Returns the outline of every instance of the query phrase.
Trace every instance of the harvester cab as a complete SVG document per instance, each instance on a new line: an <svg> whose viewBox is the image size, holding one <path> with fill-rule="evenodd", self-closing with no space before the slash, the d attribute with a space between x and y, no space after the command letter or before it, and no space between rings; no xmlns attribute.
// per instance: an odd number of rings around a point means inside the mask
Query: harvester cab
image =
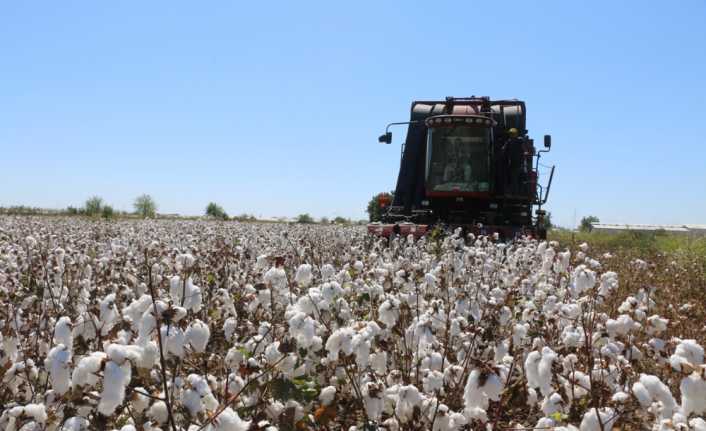
<svg viewBox="0 0 706 431"><path fill-rule="evenodd" d="M551 149L551 136L544 135L544 148L537 152L532 139L527 135L525 103L518 100L491 100L487 97L449 98L442 101L419 101L412 103L410 121L389 124L378 142L389 144L393 141L390 126L407 125L407 136L401 150L400 169L394 194L380 194L377 201L382 209L381 220L374 221L368 226L369 232L378 235L406 234L423 235L432 225L439 224L481 234L497 233L507 240L524 234L542 238L546 238L545 213L542 209L547 200L554 172L554 166L549 168L549 177L545 187L539 183L539 158Z"/></svg>

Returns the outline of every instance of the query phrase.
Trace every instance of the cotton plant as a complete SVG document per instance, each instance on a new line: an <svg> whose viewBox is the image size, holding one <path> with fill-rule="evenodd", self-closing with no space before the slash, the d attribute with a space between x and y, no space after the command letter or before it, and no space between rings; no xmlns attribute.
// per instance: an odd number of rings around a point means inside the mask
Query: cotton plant
<svg viewBox="0 0 706 431"><path fill-rule="evenodd" d="M76 219L0 219L0 289L0 298L12 297L10 308L0 310L0 428L85 430L97 418L110 430L230 430L299 428L360 429L373 426L399 431L413 426L438 431L469 429L551 427L557 430L603 430L641 422L654 429L704 429L706 412L703 337L683 318L700 313L696 300L664 305L665 289L654 262L596 250L584 243L571 250L555 242L523 238L511 243L455 231L440 238L397 237L389 240L370 237L359 227L168 220L116 220L107 231L99 222ZM680 266L669 262L663 271L681 271Z"/></svg>

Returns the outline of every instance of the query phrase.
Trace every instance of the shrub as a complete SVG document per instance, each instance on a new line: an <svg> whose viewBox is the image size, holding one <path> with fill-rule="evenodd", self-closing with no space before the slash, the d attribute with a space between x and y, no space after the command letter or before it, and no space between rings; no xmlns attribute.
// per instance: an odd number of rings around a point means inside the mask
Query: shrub
<svg viewBox="0 0 706 431"><path fill-rule="evenodd" d="M298 223L305 224L309 224L314 223L314 219L313 218L310 214L306 213L305 214L301 214L296 218L296 222Z"/></svg>
<svg viewBox="0 0 706 431"><path fill-rule="evenodd" d="M134 203L135 212L144 218L153 217L156 215L157 204L151 196L147 194L144 194L137 197Z"/></svg>
<svg viewBox="0 0 706 431"><path fill-rule="evenodd" d="M205 212L206 215L219 219L226 220L229 218L226 212L221 206L214 202L210 202L207 206Z"/></svg>
<svg viewBox="0 0 706 431"><path fill-rule="evenodd" d="M101 212L103 204L103 199L97 196L93 196L86 200L84 207L86 215L93 216L97 215Z"/></svg>

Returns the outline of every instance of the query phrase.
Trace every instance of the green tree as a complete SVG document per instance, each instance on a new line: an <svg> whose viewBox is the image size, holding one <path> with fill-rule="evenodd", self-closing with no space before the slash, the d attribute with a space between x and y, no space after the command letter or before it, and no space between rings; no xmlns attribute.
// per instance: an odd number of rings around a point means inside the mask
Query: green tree
<svg viewBox="0 0 706 431"><path fill-rule="evenodd" d="M149 194L144 194L137 197L133 205L136 213L144 218L150 217L154 217L156 215L157 205L155 201Z"/></svg>
<svg viewBox="0 0 706 431"><path fill-rule="evenodd" d="M326 217L322 217L320 220L320 224L329 224L330 222L330 220Z"/></svg>
<svg viewBox="0 0 706 431"><path fill-rule="evenodd" d="M108 205L104 205L101 210L101 216L106 219L110 219L113 218L114 214L114 210L112 206Z"/></svg>
<svg viewBox="0 0 706 431"><path fill-rule="evenodd" d="M600 223L600 222L599 218L595 216L589 215L590 216L583 217L580 222L579 229L580 231L585 232L591 232L594 223Z"/></svg>
<svg viewBox="0 0 706 431"><path fill-rule="evenodd" d="M333 223L336 224L349 224L350 222L350 220L340 216L338 216L334 218Z"/></svg>
<svg viewBox="0 0 706 431"><path fill-rule="evenodd" d="M545 215L545 227L547 231L548 231L554 228L551 217L552 216L551 212L547 211Z"/></svg>
<svg viewBox="0 0 706 431"><path fill-rule="evenodd" d="M380 206L379 197L384 193L374 195L368 203L366 212L367 211L369 218L370 222L380 221L384 213L385 209ZM394 201L394 192L388 193L390 202Z"/></svg>
<svg viewBox="0 0 706 431"><path fill-rule="evenodd" d="M85 213L90 216L98 215L100 213L103 206L103 199L97 196L93 196L86 200L85 205Z"/></svg>
<svg viewBox="0 0 706 431"><path fill-rule="evenodd" d="M210 202L206 208L205 214L212 217L224 220L228 220L228 216L224 209L221 206L214 202Z"/></svg>
<svg viewBox="0 0 706 431"><path fill-rule="evenodd" d="M308 213L304 213L297 216L296 221L297 223L308 224L314 223L314 221L313 217L309 214Z"/></svg>

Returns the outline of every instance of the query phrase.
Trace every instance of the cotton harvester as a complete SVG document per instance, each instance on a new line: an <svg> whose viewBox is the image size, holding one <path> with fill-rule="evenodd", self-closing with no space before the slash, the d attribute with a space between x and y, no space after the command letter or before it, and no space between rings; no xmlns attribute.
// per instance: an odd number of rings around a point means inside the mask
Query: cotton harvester
<svg viewBox="0 0 706 431"><path fill-rule="evenodd" d="M498 234L506 240L522 235L546 238L545 212L541 207L546 203L554 173L554 165L550 169L547 184L543 187L539 182L540 155L551 150L551 135L544 135L544 149L536 151L533 140L527 135L525 102L517 100L491 100L487 97L454 98L448 97L441 101L416 101L412 103L410 122L390 123L378 141L388 144L392 143L391 125L407 125L407 137L402 147L401 163L394 195L380 193L378 200L382 213L381 220L368 225L369 233L385 236L393 234L422 236L434 225L462 228L466 231L481 234Z"/></svg>

